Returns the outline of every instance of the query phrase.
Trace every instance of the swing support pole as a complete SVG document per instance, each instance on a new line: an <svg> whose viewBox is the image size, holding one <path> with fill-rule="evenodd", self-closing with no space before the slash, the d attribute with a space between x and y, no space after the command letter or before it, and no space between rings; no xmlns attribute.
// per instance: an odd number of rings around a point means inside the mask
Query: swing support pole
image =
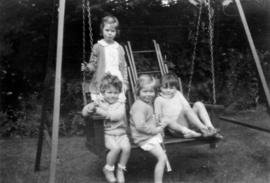
<svg viewBox="0 0 270 183"><path fill-rule="evenodd" d="M268 106L268 111L270 108L270 94L268 86L262 69L259 57L256 50L248 25L246 19L242 6L240 0L235 0L237 7L238 10L243 24L248 41L252 52L253 57L255 61L256 65L259 75L264 91L267 100Z"/></svg>
<svg viewBox="0 0 270 183"><path fill-rule="evenodd" d="M59 129L60 106L61 90L61 75L62 61L63 41L64 24L65 4L65 0L59 0L58 25L57 49L56 62L55 86L54 97L54 104L53 119L52 140L51 158L50 163L50 170L49 183L55 183L56 166L57 160L58 137Z"/></svg>

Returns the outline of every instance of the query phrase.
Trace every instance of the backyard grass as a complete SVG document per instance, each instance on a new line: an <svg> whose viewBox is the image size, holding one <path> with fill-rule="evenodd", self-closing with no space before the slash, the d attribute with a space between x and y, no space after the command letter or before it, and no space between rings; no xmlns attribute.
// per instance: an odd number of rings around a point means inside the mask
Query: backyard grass
<svg viewBox="0 0 270 183"><path fill-rule="evenodd" d="M168 155L174 172L164 174L164 183L171 183L175 182L186 183L270 183L270 134L217 120L214 120L222 130L225 140L219 143L217 149L210 149L208 145L188 147L183 148L179 145L168 149ZM34 168L37 139L21 138L14 138L10 139L0 139L0 146L1 159L0 170L0 183L47 183L49 175L49 158L50 150L45 143L43 149L41 167L41 171L34 173ZM68 138L60 138L59 143L59 155L60 161L57 166L57 172L56 183L94 183L105 182L101 170L103 163L98 157L87 149L85 145L85 137L70 137ZM154 159L148 156L144 153L137 153L131 155L126 175L127 183L137 183L152 182L154 163ZM268 127L270 123L270 119L266 112L251 111L247 111L242 113L237 113L234 117L241 119L250 123L259 124L263 126Z"/></svg>

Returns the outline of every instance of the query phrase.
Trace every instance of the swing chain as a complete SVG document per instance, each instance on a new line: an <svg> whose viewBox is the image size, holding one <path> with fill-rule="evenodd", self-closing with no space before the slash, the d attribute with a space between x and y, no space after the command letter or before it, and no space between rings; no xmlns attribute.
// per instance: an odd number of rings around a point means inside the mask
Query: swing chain
<svg viewBox="0 0 270 183"><path fill-rule="evenodd" d="M92 28L91 15L90 0L87 0L87 4L86 2L87 6L88 18L88 25L89 31L90 45L91 50L92 50L93 44L93 35Z"/></svg>
<svg viewBox="0 0 270 183"><path fill-rule="evenodd" d="M208 0L208 11L209 25L208 29L209 33L209 41L210 53L211 67L212 81L212 85L213 99L213 104L216 104L216 94L215 77L215 73L214 53L213 54L214 47L213 43L214 33L214 21L213 17L214 11L215 10L211 9L211 0Z"/></svg>
<svg viewBox="0 0 270 183"><path fill-rule="evenodd" d="M82 59L83 63L85 62L86 58L85 39L86 39L85 36L85 0L82 0L82 44L83 42L82 47L83 48L82 55Z"/></svg>
<svg viewBox="0 0 270 183"><path fill-rule="evenodd" d="M191 69L189 79L188 87L187 98L189 102L190 93L191 91L191 87L194 73L194 69L196 54L197 46L199 34L200 24L201 20L202 8L202 4L200 4L199 11L198 19L197 21L195 37L193 50L191 64Z"/></svg>

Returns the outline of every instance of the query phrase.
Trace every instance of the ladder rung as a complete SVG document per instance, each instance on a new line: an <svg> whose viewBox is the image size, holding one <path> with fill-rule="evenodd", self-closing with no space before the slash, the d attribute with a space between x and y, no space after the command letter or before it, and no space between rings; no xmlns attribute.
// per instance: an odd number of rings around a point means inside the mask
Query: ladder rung
<svg viewBox="0 0 270 183"><path fill-rule="evenodd" d="M137 73L140 74L147 74L156 73L160 73L160 71L156 70L152 71L142 71Z"/></svg>
<svg viewBox="0 0 270 183"><path fill-rule="evenodd" d="M131 51L134 53L152 53L156 51L154 50L140 50L136 51Z"/></svg>

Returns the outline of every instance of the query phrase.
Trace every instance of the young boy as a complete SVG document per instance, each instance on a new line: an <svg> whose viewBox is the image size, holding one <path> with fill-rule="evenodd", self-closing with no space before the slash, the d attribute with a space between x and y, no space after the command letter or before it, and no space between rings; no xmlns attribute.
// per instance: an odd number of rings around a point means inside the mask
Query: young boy
<svg viewBox="0 0 270 183"><path fill-rule="evenodd" d="M199 102L195 102L192 109L189 104L181 92L177 90L178 86L178 82L177 77L173 74L167 74L162 77L161 84L160 93L158 97L156 98L154 106L155 106L155 112L162 120L169 121L168 127L170 132L174 134L181 134L185 138L192 138L201 136L206 137L213 136L217 138L224 138L219 134L218 134L216 129L212 124L206 109L203 103ZM196 130L189 129L191 128Z"/></svg>
<svg viewBox="0 0 270 183"><path fill-rule="evenodd" d="M101 98L97 99L96 101L85 106L82 111L82 116L87 116L93 113L95 113L105 117L104 130L105 128L105 146L109 151L106 158L106 164L103 169L104 175L108 182L117 182L121 183L125 182L124 173L129 156L131 147L126 131L127 123L126 125L125 104L119 100L119 95L122 90L122 81L117 78L119 77L107 74L102 78L100 86ZM119 163L117 167L116 178L114 174L115 165L118 159L119 153L120 155Z"/></svg>

